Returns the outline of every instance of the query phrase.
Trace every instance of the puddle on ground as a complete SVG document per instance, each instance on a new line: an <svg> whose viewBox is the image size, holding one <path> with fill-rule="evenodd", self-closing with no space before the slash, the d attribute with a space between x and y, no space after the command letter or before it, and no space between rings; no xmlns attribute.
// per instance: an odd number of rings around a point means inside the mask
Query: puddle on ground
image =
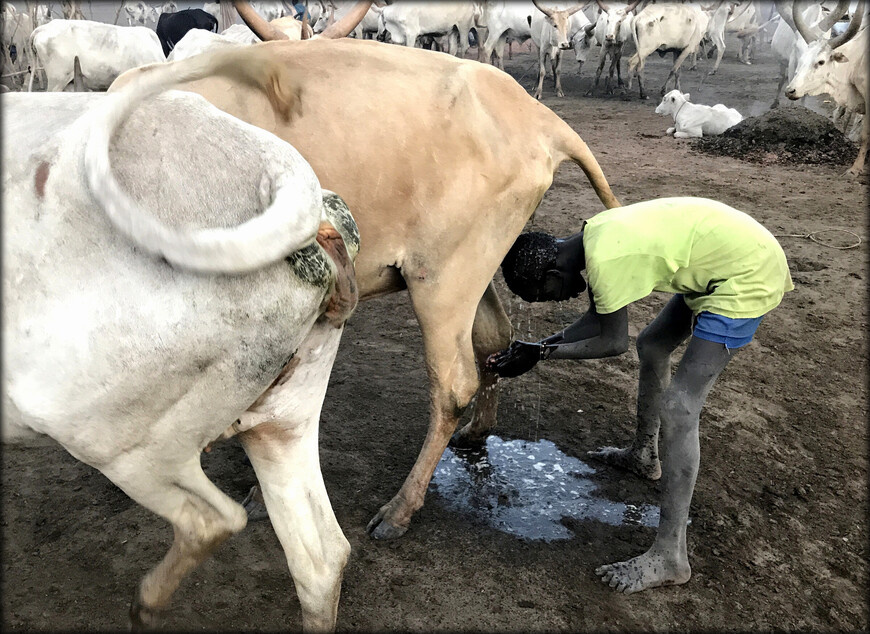
<svg viewBox="0 0 870 634"><path fill-rule="evenodd" d="M470 515L500 530L525 539L550 541L570 538L574 534L559 521L564 517L598 520L612 525L640 525L654 528L658 526L659 507L650 505L634 505L611 501L594 495L597 487L589 478L596 470L580 460L566 455L551 441L504 440L495 436L489 436L484 447L476 451L447 449L436 469L432 481L438 494L449 508Z"/></svg>

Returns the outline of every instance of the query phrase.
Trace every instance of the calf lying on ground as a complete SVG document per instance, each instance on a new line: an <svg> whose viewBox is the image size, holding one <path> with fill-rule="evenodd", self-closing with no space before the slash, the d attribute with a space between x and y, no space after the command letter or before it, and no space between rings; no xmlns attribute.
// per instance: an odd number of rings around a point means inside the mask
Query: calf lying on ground
<svg viewBox="0 0 870 634"><path fill-rule="evenodd" d="M663 97L662 101L656 108L655 113L666 115L673 115L675 126L667 129L667 134L679 138L688 138L717 135L740 122L744 117L735 109L719 104L712 106L690 103L688 93L683 94L678 90L672 90Z"/></svg>
<svg viewBox="0 0 870 634"><path fill-rule="evenodd" d="M113 94L3 94L3 280L3 441L48 435L78 459L98 469L133 499L172 523L175 539L165 558L144 577L131 608L132 625L150 625L184 577L221 543L246 525L246 511L214 486L200 467L201 450L218 436L238 435L256 471L273 525L283 547L302 607L304 629L334 629L342 574L350 548L334 516L320 472L317 441L319 415L343 325L357 301L352 264L359 246L356 223L339 197L322 189L311 167L289 143L222 112L197 95L174 91L143 103L144 99L185 79L216 75L271 85L277 65L237 67L232 49L171 64L150 65L126 90Z"/></svg>

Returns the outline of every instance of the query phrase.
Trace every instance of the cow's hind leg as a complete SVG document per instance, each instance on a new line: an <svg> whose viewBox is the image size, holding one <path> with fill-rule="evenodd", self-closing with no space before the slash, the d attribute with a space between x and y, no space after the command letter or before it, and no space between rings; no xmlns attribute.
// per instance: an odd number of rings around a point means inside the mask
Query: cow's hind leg
<svg viewBox="0 0 870 634"><path fill-rule="evenodd" d="M192 446L189 460L182 462L162 458L173 449L149 445L148 449L129 452L99 470L136 501L169 521L174 528L174 541L164 559L144 577L134 598L130 612L131 625L135 630L155 625L160 612L168 606L172 595L184 577L226 539L244 528L247 518L243 508L223 493L206 477L200 465L200 453L198 448Z"/></svg>
<svg viewBox="0 0 870 634"><path fill-rule="evenodd" d="M418 458L398 493L382 507L368 525L367 530L372 537L380 539L398 538L405 533L415 512L422 507L427 487L460 417L478 390L479 382L472 343L472 329L476 308L487 287L477 288L419 280L415 272L403 270L415 311L422 330L430 387L430 419L428 431ZM448 267L438 272L439 279L454 280L463 275L468 279L474 279L469 268L469 259L457 258L456 270Z"/></svg>
<svg viewBox="0 0 870 634"><path fill-rule="evenodd" d="M452 437L450 444L459 447L478 447L483 443L496 424L498 400L497 375L484 367L487 357L494 352L504 349L509 345L512 338L512 326L491 281L478 306L472 332L472 339L480 377L480 386L477 392L471 421Z"/></svg>
<svg viewBox="0 0 870 634"><path fill-rule="evenodd" d="M332 631L335 627L342 577L350 552L350 546L335 518L321 474L318 449L318 433L320 413L341 332L323 320L316 324L274 386L256 402L240 421L239 426L254 425L240 433L239 437L255 470L272 525L282 545L301 605L304 631Z"/></svg>

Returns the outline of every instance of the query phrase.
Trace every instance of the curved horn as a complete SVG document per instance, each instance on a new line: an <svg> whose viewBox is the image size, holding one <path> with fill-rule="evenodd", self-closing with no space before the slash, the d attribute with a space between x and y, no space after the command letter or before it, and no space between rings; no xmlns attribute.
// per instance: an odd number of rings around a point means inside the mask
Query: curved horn
<svg viewBox="0 0 870 634"><path fill-rule="evenodd" d="M584 8L581 4L570 9L569 9L567 14L569 17L573 15Z"/></svg>
<svg viewBox="0 0 870 634"><path fill-rule="evenodd" d="M833 27L844 15L848 13L849 5L849 0L839 0L837 6L826 16L821 19L817 24L817 26L821 33L825 33Z"/></svg>
<svg viewBox="0 0 870 634"><path fill-rule="evenodd" d="M794 1L792 4L792 19L797 31L805 41L807 44L811 43L817 39L815 35L811 32L804 19L802 9L796 9Z"/></svg>
<svg viewBox="0 0 870 634"><path fill-rule="evenodd" d="M233 3L240 16L247 26L263 41L289 40L289 37L284 33L276 28L264 19L252 8L248 2L244 2L240 0L233 0Z"/></svg>
<svg viewBox="0 0 870 634"><path fill-rule="evenodd" d="M866 0L860 0L849 24L845 32L839 36L833 38L828 42L832 49L835 49L844 44L853 38L860 28L862 22L865 9Z"/></svg>
<svg viewBox="0 0 870 634"><path fill-rule="evenodd" d="M632 12L637 6L640 2L640 0L636 0L633 2L625 8L624 12L626 15Z"/></svg>
<svg viewBox="0 0 870 634"><path fill-rule="evenodd" d="M587 36L591 36L592 35L596 25L593 23L591 23L583 27L584 31L585 30Z"/></svg>
<svg viewBox="0 0 870 634"><path fill-rule="evenodd" d="M793 32L797 33L797 28L794 23L790 6L785 0L775 0L774 3L777 11L780 16L792 30Z"/></svg>
<svg viewBox="0 0 870 634"><path fill-rule="evenodd" d="M605 3L600 0L596 0L597 3L599 7L603 12L608 13L609 13L609 9Z"/></svg>
<svg viewBox="0 0 870 634"><path fill-rule="evenodd" d="M309 30L308 15L307 7L303 11L303 15L301 23L301 27L300 40L306 40L310 38Z"/></svg>
<svg viewBox="0 0 870 634"><path fill-rule="evenodd" d="M540 4L537 0L533 0L533 4L534 4L536 8L546 15L550 17L552 17L552 10L546 8Z"/></svg>
<svg viewBox="0 0 870 634"><path fill-rule="evenodd" d="M321 33L319 37L327 39L336 39L345 37L349 35L363 19L372 4L371 0L359 1L346 15L336 22L330 25Z"/></svg>

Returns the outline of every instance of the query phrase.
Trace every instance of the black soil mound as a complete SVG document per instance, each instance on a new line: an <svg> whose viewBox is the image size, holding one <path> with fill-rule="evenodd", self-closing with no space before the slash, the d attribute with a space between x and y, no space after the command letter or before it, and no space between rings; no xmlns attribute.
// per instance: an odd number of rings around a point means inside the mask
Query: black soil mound
<svg viewBox="0 0 870 634"><path fill-rule="evenodd" d="M828 164L839 165L852 164L859 148L834 127L830 120L802 107L781 108L769 111L758 117L749 117L725 131L722 135L702 138L694 144L694 148L703 152L723 156L728 156L751 162L791 164Z"/></svg>

